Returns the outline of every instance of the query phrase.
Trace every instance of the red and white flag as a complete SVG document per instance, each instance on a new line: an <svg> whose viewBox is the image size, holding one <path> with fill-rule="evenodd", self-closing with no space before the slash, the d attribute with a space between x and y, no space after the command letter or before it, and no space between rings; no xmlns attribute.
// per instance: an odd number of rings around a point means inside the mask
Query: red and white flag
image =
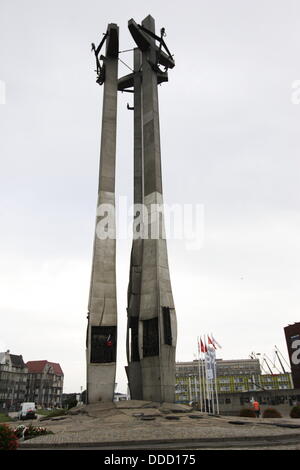
<svg viewBox="0 0 300 470"><path fill-rule="evenodd" d="M212 345L215 350L216 348L216 347L214 343L208 335L207 336L208 340L208 344L211 344Z"/></svg>
<svg viewBox="0 0 300 470"><path fill-rule="evenodd" d="M215 345L219 348L221 349L222 348L220 344L216 341L212 334L211 333L211 337L214 344Z"/></svg>
<svg viewBox="0 0 300 470"><path fill-rule="evenodd" d="M206 353L207 353L207 346L204 339L204 343L203 344L201 336L200 338L200 348L201 352Z"/></svg>

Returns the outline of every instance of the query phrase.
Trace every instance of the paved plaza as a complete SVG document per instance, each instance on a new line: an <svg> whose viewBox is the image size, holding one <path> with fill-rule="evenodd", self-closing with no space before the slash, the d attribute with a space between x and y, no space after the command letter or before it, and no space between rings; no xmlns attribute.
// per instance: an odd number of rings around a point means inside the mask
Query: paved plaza
<svg viewBox="0 0 300 470"><path fill-rule="evenodd" d="M254 447L259 445L263 448L289 446L296 449L300 447L300 421L290 419L260 419L219 416L209 416L191 409L189 406L173 404L161 404L142 401L125 401L117 403L105 403L93 404L72 409L68 415L55 418L44 419L39 423L54 433L21 442L21 448L26 449L92 448L111 449L128 449L175 448L173 449Z"/></svg>

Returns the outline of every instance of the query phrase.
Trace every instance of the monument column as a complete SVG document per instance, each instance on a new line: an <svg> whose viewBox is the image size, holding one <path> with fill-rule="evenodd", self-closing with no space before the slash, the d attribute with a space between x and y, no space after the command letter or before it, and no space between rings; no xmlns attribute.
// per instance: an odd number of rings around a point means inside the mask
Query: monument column
<svg viewBox="0 0 300 470"><path fill-rule="evenodd" d="M142 111L144 204L148 214L148 223L145 229L143 244L140 303L139 318L139 355L141 364L143 400L175 402L175 355L177 332L176 316L173 299L169 273L166 242L164 233L161 161L158 98L158 75L163 75L158 67L159 63L175 65L173 61L155 45L155 26L153 17L149 16L142 23L142 28L132 20L129 21L129 29L142 53Z"/></svg>
<svg viewBox="0 0 300 470"><path fill-rule="evenodd" d="M143 400L141 370L138 340L138 332L140 301L141 278L142 270L142 259L143 241L141 237L142 226L139 225L134 235L132 246L130 266L130 274L128 290L127 325L127 355L128 365L126 368L131 399L139 400ZM142 210L143 199L143 143L142 120L142 75L141 71L142 57L140 50L136 47L134 50L134 73L132 77L132 82L134 90L134 205L136 210ZM135 216L141 220L141 213L137 212Z"/></svg>
<svg viewBox="0 0 300 470"><path fill-rule="evenodd" d="M92 269L88 310L87 344L86 349L87 371L87 397L88 403L94 403L100 401L112 401L114 393L116 368L117 322L116 280L116 252L115 207L115 169L116 147L117 103L119 32L118 26L112 23L108 25L106 36L106 55L99 58L103 61L103 69L99 66L100 70L97 82L101 84L104 82L101 139L99 179L96 224L93 253Z"/></svg>

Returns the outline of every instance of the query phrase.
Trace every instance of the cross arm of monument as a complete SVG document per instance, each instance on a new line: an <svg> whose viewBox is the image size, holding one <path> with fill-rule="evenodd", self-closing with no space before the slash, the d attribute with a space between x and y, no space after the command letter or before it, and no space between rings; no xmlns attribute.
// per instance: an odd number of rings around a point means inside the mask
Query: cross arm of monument
<svg viewBox="0 0 300 470"><path fill-rule="evenodd" d="M124 92L124 91L128 92L132 91L127 89L130 88L134 87L134 79L135 73L131 73L118 79L118 90ZM168 76L167 72L158 72L157 75L157 83L160 84L168 81Z"/></svg>
<svg viewBox="0 0 300 470"><path fill-rule="evenodd" d="M96 49L94 42L93 44L92 42L92 49L94 52L96 57L98 57L101 50L106 40L107 40L106 47L106 56L109 57L113 57L117 58L118 56L118 51L119 47L118 40L118 27L116 24L112 23L108 25L107 32L103 34L103 37L100 43Z"/></svg>
<svg viewBox="0 0 300 470"><path fill-rule="evenodd" d="M101 65L100 60L104 62L106 58L118 59L119 50L118 27L115 23L109 23L107 29L107 30L97 48L93 42L92 45L92 52L93 50L95 55L96 61L96 68L97 78L96 82L101 85L105 82L105 64ZM101 55L99 59L100 52L105 42L106 42L106 56Z"/></svg>
<svg viewBox="0 0 300 470"><path fill-rule="evenodd" d="M171 68L171 69L175 66L175 62L168 49L163 39L157 36L153 33L142 26L138 24L131 18L128 22L128 27L131 34L138 47L143 51L153 48L156 54L157 60L158 63L167 68ZM166 54L161 48L162 44L165 47L168 53ZM160 47L157 46L153 40L153 39L160 42Z"/></svg>
<svg viewBox="0 0 300 470"><path fill-rule="evenodd" d="M92 42L92 51L94 51L96 57L98 57L98 56L103 45L107 37L107 33L105 33L104 32L103 37L100 43L96 49L94 42L93 44Z"/></svg>

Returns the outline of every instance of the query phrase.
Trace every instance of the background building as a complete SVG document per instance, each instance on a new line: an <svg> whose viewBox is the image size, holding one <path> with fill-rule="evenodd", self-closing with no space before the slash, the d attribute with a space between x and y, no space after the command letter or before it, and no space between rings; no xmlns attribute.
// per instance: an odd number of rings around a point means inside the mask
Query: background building
<svg viewBox="0 0 300 470"><path fill-rule="evenodd" d="M252 401L257 400L261 406L261 412L263 413L266 408L275 408L280 412L283 417L290 417L290 412L292 407L300 404L300 389L279 389L275 390L265 390L237 393L219 393L219 402L220 414L225 415L239 415L241 408L252 408Z"/></svg>
<svg viewBox="0 0 300 470"><path fill-rule="evenodd" d="M0 411L13 411L17 410L22 402L26 401L27 383L28 370L23 360L22 355L18 355L10 354L10 350L0 353Z"/></svg>
<svg viewBox="0 0 300 470"><path fill-rule="evenodd" d="M217 387L219 393L226 394L274 390L284 390L293 389L293 385L292 378L290 373L274 374L262 374L259 359L223 360L217 358L216 363ZM181 362L176 364L176 402L185 403L200 401L199 390L199 375L201 379L205 376L203 362L197 360L189 362ZM206 387L205 378L204 381Z"/></svg>
<svg viewBox="0 0 300 470"><path fill-rule="evenodd" d="M35 402L38 406L47 407L45 408L62 407L62 402L63 383L64 375L59 363L53 363L46 360L39 361L30 361L26 363L28 370L27 393L27 401Z"/></svg>

